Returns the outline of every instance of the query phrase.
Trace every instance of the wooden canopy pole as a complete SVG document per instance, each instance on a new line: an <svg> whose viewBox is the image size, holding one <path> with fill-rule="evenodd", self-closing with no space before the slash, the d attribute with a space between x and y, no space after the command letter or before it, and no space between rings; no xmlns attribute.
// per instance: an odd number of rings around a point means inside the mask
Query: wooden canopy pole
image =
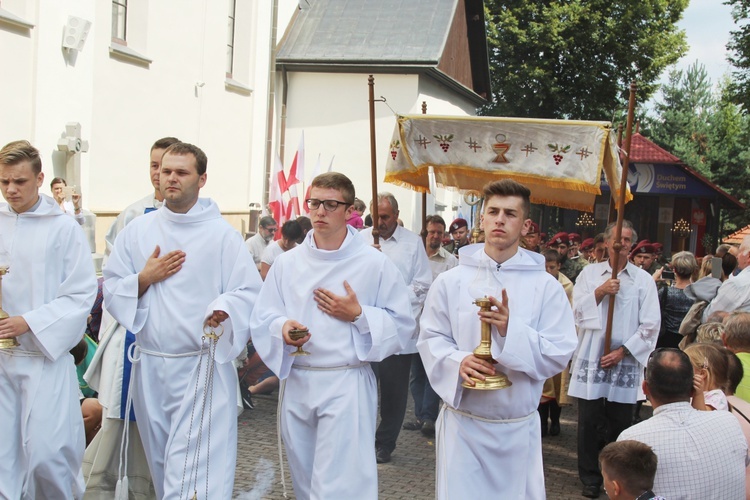
<svg viewBox="0 0 750 500"><path fill-rule="evenodd" d="M423 192L421 196L422 220L422 227L421 234L423 242L426 246L426 221L427 213L426 215L427 205L427 193ZM423 115L427 114L427 105L426 101L422 101L422 113Z"/></svg>
<svg viewBox="0 0 750 500"><path fill-rule="evenodd" d="M631 82L630 89L625 141L622 158L622 172L618 202L617 207L617 219L615 231L615 242L613 246L614 255L610 256L612 265L612 279L617 279L619 270L619 264L620 252L622 248L621 236L624 217L625 195L626 191L633 123L634 118L635 100L637 86L635 82ZM608 313L605 334L604 356L611 352L611 345L612 329L615 301L615 295L610 295ZM613 194L613 190L609 191Z"/></svg>
<svg viewBox="0 0 750 500"><path fill-rule="evenodd" d="M374 85L374 79L373 75L369 75L368 81L369 91L369 112L370 134L371 160L371 172L372 194L371 212L372 222L372 234L375 246L379 244L379 233L378 226L379 222L377 193L378 195L377 180L376 142L375 130Z"/></svg>

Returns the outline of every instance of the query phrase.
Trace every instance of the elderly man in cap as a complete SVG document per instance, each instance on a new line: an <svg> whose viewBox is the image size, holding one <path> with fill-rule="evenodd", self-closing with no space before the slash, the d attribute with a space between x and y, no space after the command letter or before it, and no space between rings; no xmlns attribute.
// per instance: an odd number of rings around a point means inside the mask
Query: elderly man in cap
<svg viewBox="0 0 750 500"><path fill-rule="evenodd" d="M553 236L548 244L548 248L556 249L562 257L560 268L560 272L570 279L574 284L584 265L580 263L580 259L568 259L569 241L569 237L567 233L563 232L559 232Z"/></svg>
<svg viewBox="0 0 750 500"><path fill-rule="evenodd" d="M458 253L460 248L469 244L469 233L468 224L466 220L462 218L456 218L449 227L449 232L452 237L452 241L443 247L448 251L458 258Z"/></svg>

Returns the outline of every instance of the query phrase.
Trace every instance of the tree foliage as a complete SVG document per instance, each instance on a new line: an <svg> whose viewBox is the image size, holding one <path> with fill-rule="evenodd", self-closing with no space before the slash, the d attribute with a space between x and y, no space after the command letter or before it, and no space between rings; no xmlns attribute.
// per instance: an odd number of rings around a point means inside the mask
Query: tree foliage
<svg viewBox="0 0 750 500"><path fill-rule="evenodd" d="M733 73L733 78L729 86L729 91L735 103L743 105L745 111L750 110L750 22L750 0L728 0L724 3L731 6L733 19L738 28L737 30L730 32L730 39L727 47L730 52L728 59L736 69Z"/></svg>
<svg viewBox="0 0 750 500"><path fill-rule="evenodd" d="M660 146L664 148L745 204L750 204L750 177L747 173L747 167L750 163L750 117L743 113L741 107L732 101L731 82L727 79L720 84L718 92L714 93L704 67L696 62L685 71L670 72L669 81L662 89L662 100L654 105L655 116L647 117L643 133ZM723 216L724 226L721 231L726 234L750 223L750 211L725 211Z"/></svg>
<svg viewBox="0 0 750 500"><path fill-rule="evenodd" d="M655 91L658 78L664 69L678 60L687 50L684 32L675 26L687 5L687 0L516 0L487 0L485 4L494 101L483 110L485 114L505 116L610 120L614 111L626 101L630 81L639 83L639 101L644 102Z"/></svg>

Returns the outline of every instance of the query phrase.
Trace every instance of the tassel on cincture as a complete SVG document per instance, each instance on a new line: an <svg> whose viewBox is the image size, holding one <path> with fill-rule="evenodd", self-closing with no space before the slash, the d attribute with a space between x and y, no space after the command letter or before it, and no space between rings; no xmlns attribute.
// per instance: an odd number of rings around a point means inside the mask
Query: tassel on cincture
<svg viewBox="0 0 750 500"><path fill-rule="evenodd" d="M128 480L127 476L117 480L116 486L114 500L128 500L129 494L129 489Z"/></svg>

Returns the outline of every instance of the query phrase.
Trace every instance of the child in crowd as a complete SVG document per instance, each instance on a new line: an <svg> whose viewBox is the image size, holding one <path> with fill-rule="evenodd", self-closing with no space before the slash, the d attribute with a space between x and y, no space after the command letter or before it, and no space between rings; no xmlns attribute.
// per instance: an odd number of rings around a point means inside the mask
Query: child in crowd
<svg viewBox="0 0 750 500"><path fill-rule="evenodd" d="M722 352L720 347L713 344L690 344L684 351L690 359L694 370L694 385L696 390L691 405L696 409L705 411L720 410L729 410L724 390L727 386L728 362L726 355Z"/></svg>
<svg viewBox="0 0 750 500"><path fill-rule="evenodd" d="M351 215L347 220L346 223L351 226L358 230L362 230L364 227L364 223L362 217L366 208L365 204L360 198L355 198L353 205L353 209Z"/></svg>
<svg viewBox="0 0 750 500"><path fill-rule="evenodd" d="M652 490L657 467L657 457L650 446L635 440L625 440L610 443L604 447L599 456L605 491L611 500L663 500L663 498L654 494Z"/></svg>

